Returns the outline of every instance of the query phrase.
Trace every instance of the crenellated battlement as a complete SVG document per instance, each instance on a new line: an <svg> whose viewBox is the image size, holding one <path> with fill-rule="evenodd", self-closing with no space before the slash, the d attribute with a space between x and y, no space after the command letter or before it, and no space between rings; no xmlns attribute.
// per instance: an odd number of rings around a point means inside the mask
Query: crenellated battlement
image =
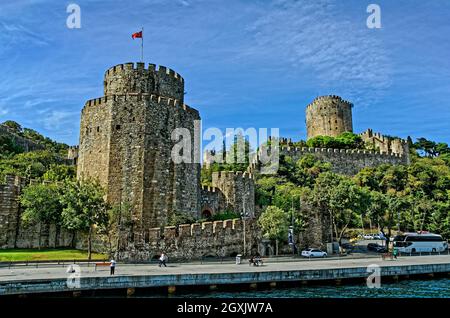
<svg viewBox="0 0 450 318"><path fill-rule="evenodd" d="M355 106L350 102L341 98L340 96L334 95L326 95L324 96L320 96L314 99L311 103L307 105L307 108L315 107L316 106L321 105L325 102L332 101L336 102L341 105L345 105L351 107Z"/></svg>
<svg viewBox="0 0 450 318"><path fill-rule="evenodd" d="M285 146L280 148L280 153L286 155L304 154L308 153L310 154L323 153L344 154L346 155L353 154L385 157L402 157L402 155L395 153L391 153L384 151L380 151L357 149L343 149L325 148L295 147L291 147Z"/></svg>
<svg viewBox="0 0 450 318"><path fill-rule="evenodd" d="M70 164L76 165L78 160L79 154L79 146L69 146L67 153L67 159L72 163Z"/></svg>
<svg viewBox="0 0 450 318"><path fill-rule="evenodd" d="M368 129L360 135L363 141L368 145L382 152L386 152L395 155L403 156L408 164L410 161L409 153L410 153L408 141L397 137L386 136L376 132L374 133L372 129Z"/></svg>
<svg viewBox="0 0 450 318"><path fill-rule="evenodd" d="M234 232L241 232L244 226L244 222L246 222L246 226L250 227L254 222L254 220L230 219L229 220L208 222L189 224L183 224L176 226L169 226L161 228L153 228L149 229L149 240L152 242L156 242L160 240L164 240L169 241L178 238L200 237L204 239L215 237L215 236L227 233L232 236Z"/></svg>
<svg viewBox="0 0 450 318"><path fill-rule="evenodd" d="M125 63L116 65L108 69L105 73L105 79L110 76L117 75L123 75L124 72L136 71L142 73L148 72L149 73L156 73L160 76L166 76L171 77L181 82L185 82L184 81L183 77L178 73L171 69L166 67L167 66L158 65L150 63L145 68L145 63L139 62L135 63L131 62Z"/></svg>
<svg viewBox="0 0 450 318"><path fill-rule="evenodd" d="M137 102L145 100L157 103L161 105L172 107L178 107L189 113L198 115L199 117L199 112L195 109L185 104L181 104L180 100L148 93L129 93L125 94L117 94L105 96L98 98L91 99L86 101L82 111L83 112L86 107L98 106L102 106L110 101L114 101L127 102L125 101Z"/></svg>
<svg viewBox="0 0 450 318"><path fill-rule="evenodd" d="M0 186L6 187L7 188L18 187L22 187L27 184L27 179L16 175L6 174L4 180L0 180Z"/></svg>
<svg viewBox="0 0 450 318"><path fill-rule="evenodd" d="M184 99L184 79L180 74L171 69L164 66L157 66L154 64L149 64L146 68L145 63L126 63L114 66L106 71L104 77L104 95L121 95L131 93L146 93L176 99L182 104Z"/></svg>
<svg viewBox="0 0 450 318"><path fill-rule="evenodd" d="M334 172L350 175L355 175L361 170L366 167L374 167L383 164L389 164L393 165L404 164L409 164L409 157L401 153L397 152L378 151L357 149L342 149L320 148L310 148L304 147L300 148L296 147L281 147L280 154L293 158L295 161L300 159L306 155L312 155L319 160L330 163Z"/></svg>
<svg viewBox="0 0 450 318"><path fill-rule="evenodd" d="M233 179L237 177L240 177L246 179L252 179L253 181L254 177L253 174L247 172L237 171L217 171L219 172L214 172L212 173L215 178L219 178Z"/></svg>
<svg viewBox="0 0 450 318"><path fill-rule="evenodd" d="M363 139L364 140L370 139L371 138L375 138L384 143L385 142L389 142L387 141L393 142L393 141L397 142L401 144L406 144L408 143L406 139L404 139L397 137L390 137L382 134L378 132L373 132L373 130L369 128L365 131L359 134Z"/></svg>
<svg viewBox="0 0 450 318"><path fill-rule="evenodd" d="M215 193L219 191L220 190L216 187L210 186L206 186L202 185L202 190L208 192Z"/></svg>
<svg viewBox="0 0 450 318"><path fill-rule="evenodd" d="M329 95L327 96L320 96L313 100L306 108L306 115L307 137L309 139L318 136L325 136L336 137L345 132L353 132L352 115L352 109L353 105L351 102L347 101L336 95Z"/></svg>

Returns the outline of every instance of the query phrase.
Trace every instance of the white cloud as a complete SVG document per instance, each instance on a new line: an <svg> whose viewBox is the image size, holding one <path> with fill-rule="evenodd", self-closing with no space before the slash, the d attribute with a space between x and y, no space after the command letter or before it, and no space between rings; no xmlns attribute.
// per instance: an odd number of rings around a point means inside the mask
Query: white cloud
<svg viewBox="0 0 450 318"><path fill-rule="evenodd" d="M5 107L0 106L0 117L3 116L7 115L9 113L8 109L4 108Z"/></svg>
<svg viewBox="0 0 450 318"><path fill-rule="evenodd" d="M47 114L43 114L40 120L43 126L46 130L53 131L63 129L73 125L73 120L75 116L79 115L80 112L55 110L47 111Z"/></svg>
<svg viewBox="0 0 450 318"><path fill-rule="evenodd" d="M365 24L366 13L362 10L360 19L353 20L341 12L333 0L319 0L312 2L296 2L281 0L272 2L272 11L258 19L247 31L253 33L255 46L244 53L252 55L259 54L274 56L284 62L288 61L295 72L306 72L317 85L320 90L320 94L338 93L356 103L367 104L381 96L391 83L391 70L390 61L381 41L374 32L383 32L379 30L368 30Z"/></svg>

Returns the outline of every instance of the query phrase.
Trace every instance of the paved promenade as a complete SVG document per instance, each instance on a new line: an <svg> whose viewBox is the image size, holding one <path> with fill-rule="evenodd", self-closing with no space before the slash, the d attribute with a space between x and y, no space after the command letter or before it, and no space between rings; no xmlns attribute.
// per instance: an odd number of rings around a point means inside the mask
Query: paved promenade
<svg viewBox="0 0 450 318"><path fill-rule="evenodd" d="M355 278L369 276L366 270L369 265L375 264L380 266L382 270L382 275L390 276L397 275L424 274L436 272L450 272L450 255L441 255L439 256L422 256L402 257L395 260L383 260L379 258L341 259L325 259L303 260L284 262L267 262L261 267L250 266L245 261L242 265L213 263L201 264L170 264L166 267L161 268L154 264L147 265L118 264L115 277L109 276L109 267L99 267L96 272L92 264L89 268L86 264L81 267L81 289L94 289L144 287L213 284L253 283L277 281L335 279ZM66 272L67 266L54 266L35 268L27 266L9 268L0 268L0 294L11 294L23 292L61 291L67 291L66 283L68 275Z"/></svg>

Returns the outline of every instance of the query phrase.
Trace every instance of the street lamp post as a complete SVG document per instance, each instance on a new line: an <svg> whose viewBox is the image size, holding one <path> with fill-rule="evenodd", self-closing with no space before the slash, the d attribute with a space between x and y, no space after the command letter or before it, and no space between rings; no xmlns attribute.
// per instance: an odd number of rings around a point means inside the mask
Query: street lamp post
<svg viewBox="0 0 450 318"><path fill-rule="evenodd" d="M243 203L243 212L241 213L241 217L243 221L243 255L245 258L246 254L246 221L248 216L246 211L245 198L244 196Z"/></svg>

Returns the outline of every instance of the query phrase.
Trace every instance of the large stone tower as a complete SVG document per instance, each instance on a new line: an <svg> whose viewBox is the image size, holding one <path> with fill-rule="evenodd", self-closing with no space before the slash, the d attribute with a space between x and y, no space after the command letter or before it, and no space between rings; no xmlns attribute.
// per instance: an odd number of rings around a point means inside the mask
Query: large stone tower
<svg viewBox="0 0 450 318"><path fill-rule="evenodd" d="M173 141L171 135L175 128L186 128L190 133L190 144L193 151L198 146L195 133L196 121L200 119L198 111L184 104L184 79L172 70L162 66L158 68L152 63L146 68L144 63L128 63L115 66L106 71L104 78L104 97L87 101L82 111L81 120L78 165L78 179L97 179L105 187L108 201L121 209L124 220L130 224L128 242L148 242L148 228L165 226L172 213L185 213L197 217L200 212L200 162L194 151L190 155L191 163L175 163L171 157L172 146L179 140Z"/></svg>
<svg viewBox="0 0 450 318"><path fill-rule="evenodd" d="M306 115L307 137L309 139L320 135L323 136L328 136L335 137L344 132L353 132L352 117L352 110L353 104L344 100L339 96L331 95L329 96L324 96L316 98L315 100L306 107Z"/></svg>

